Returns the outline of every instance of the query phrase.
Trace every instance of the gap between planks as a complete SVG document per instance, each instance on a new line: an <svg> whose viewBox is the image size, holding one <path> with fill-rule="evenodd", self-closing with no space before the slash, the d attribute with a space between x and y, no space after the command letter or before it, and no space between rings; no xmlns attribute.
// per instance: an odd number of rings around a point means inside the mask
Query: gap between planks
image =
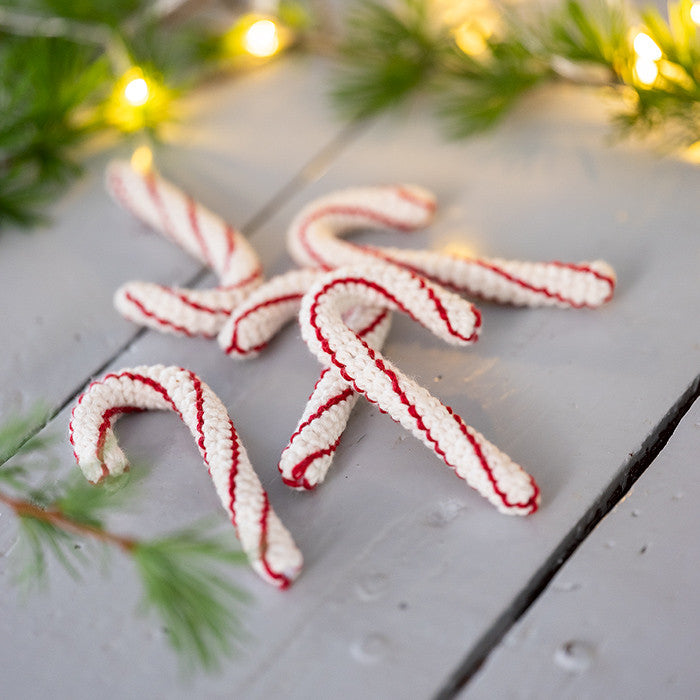
<svg viewBox="0 0 700 700"><path fill-rule="evenodd" d="M555 575L603 518L623 499L640 476L649 468L665 446L681 420L700 396L700 376L699 374L654 428L636 452L632 454L598 499L592 504L508 607L482 636L434 696L434 700L448 700L464 689L491 653L520 618L544 591Z"/></svg>

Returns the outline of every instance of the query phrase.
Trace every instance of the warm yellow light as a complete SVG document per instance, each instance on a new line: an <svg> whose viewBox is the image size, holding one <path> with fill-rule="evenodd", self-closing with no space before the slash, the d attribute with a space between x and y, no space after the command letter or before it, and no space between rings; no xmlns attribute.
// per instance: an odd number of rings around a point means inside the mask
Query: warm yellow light
<svg viewBox="0 0 700 700"><path fill-rule="evenodd" d="M153 158L152 150L147 145L142 145L135 149L131 157L131 164L134 169L135 170L140 173L147 173L152 170Z"/></svg>
<svg viewBox="0 0 700 700"><path fill-rule="evenodd" d="M461 51L466 54L472 56L477 56L485 52L488 46L484 36L471 22L465 22L454 30L454 36L455 42Z"/></svg>
<svg viewBox="0 0 700 700"><path fill-rule="evenodd" d="M246 51L256 57L269 57L275 54L279 50L280 44L279 34L276 25L272 20L266 19L259 19L252 24L245 33L244 42L244 46Z"/></svg>
<svg viewBox="0 0 700 700"><path fill-rule="evenodd" d="M700 25L700 2L694 2L690 9L690 15L691 19L695 24Z"/></svg>
<svg viewBox="0 0 700 700"><path fill-rule="evenodd" d="M644 59L648 61L657 61L663 56L661 49L652 38L652 37L643 32L638 32L634 38L633 43L634 50L640 59Z"/></svg>
<svg viewBox="0 0 700 700"><path fill-rule="evenodd" d="M692 163L696 165L700 165L700 141L696 141L695 143L691 144L681 156L685 161Z"/></svg>
<svg viewBox="0 0 700 700"><path fill-rule="evenodd" d="M148 101L149 95L149 88L146 80L142 77L137 77L129 81L124 88L124 96L127 102L133 106L137 107L142 106Z"/></svg>
<svg viewBox="0 0 700 700"><path fill-rule="evenodd" d="M154 127L169 118L172 96L166 88L151 76L145 75L142 69L135 66L122 75L116 82L112 93L103 106L105 120L112 125L125 132L132 132L147 127Z"/></svg>
<svg viewBox="0 0 700 700"><path fill-rule="evenodd" d="M451 240L441 247L441 252L446 255L461 259L471 259L477 256L474 248L462 240Z"/></svg>
<svg viewBox="0 0 700 700"><path fill-rule="evenodd" d="M642 85L651 86L655 81L658 75L658 67L655 61L642 57L638 57L635 63L635 73L638 80Z"/></svg>

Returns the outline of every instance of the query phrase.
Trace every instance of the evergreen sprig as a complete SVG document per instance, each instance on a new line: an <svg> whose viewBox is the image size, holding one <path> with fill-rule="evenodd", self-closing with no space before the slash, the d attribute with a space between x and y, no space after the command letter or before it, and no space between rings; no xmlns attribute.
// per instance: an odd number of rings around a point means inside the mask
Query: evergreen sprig
<svg viewBox="0 0 700 700"><path fill-rule="evenodd" d="M81 172L76 148L97 131L124 131L145 130L155 138L160 125L173 116L168 104L173 96L192 86L220 56L221 37L194 17L182 22L169 22L154 12L150 0L97 0L0 0L0 229L11 224L24 228L44 221L44 208ZM159 86L158 97L139 111L139 119L117 118L124 105L115 103L114 88L120 78L133 64Z"/></svg>
<svg viewBox="0 0 700 700"><path fill-rule="evenodd" d="M419 89L427 87L436 98L439 113L453 136L465 136L494 126L517 102L520 97L545 82L565 81L590 86L605 85L620 92L620 110L613 122L625 132L651 133L673 146L687 146L700 139L700 32L691 17L692 0L683 0L669 5L667 20L654 8L638 14L620 0L566 0L559 6L533 16L532 11L499 8L500 21L494 31L479 31L478 8L463 26L473 23L478 41L475 50L459 48L459 26L440 21L431 10L432 0L397 0L389 7L376 0L361 0L353 5L339 54L339 68L331 95L341 115L358 116L375 113L397 104ZM656 63L659 75L648 84L636 72L632 36L640 24L664 54Z"/></svg>
<svg viewBox="0 0 700 700"><path fill-rule="evenodd" d="M11 463L0 466L0 502L18 518L19 541L13 556L16 569L14 579L25 591L46 586L48 561L51 557L76 579L97 553L116 548L133 560L144 590L143 609L156 612L163 622L168 640L187 671L197 668L213 670L234 651L242 635L238 611L247 597L229 578L231 566L245 562L244 553L231 549L230 538L212 530L213 524L204 522L164 537L144 540L114 533L104 524L109 513L125 507L134 499L134 478L132 474L108 480L100 487L91 486L77 473L65 478L55 478L55 465L50 455L51 439L36 437L26 441ZM16 419L0 428L0 453L7 456L16 448L17 438L25 436L34 423L33 419Z"/></svg>

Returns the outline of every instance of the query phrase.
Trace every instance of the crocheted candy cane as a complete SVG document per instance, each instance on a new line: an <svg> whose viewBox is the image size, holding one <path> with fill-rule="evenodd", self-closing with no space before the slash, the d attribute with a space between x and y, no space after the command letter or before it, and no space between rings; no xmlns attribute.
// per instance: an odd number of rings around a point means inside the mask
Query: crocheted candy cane
<svg viewBox="0 0 700 700"><path fill-rule="evenodd" d="M258 354L287 322L297 317L303 295L319 276L319 271L314 269L304 269L291 271L272 278L257 288L240 304L234 310L223 326L218 336L218 343L224 352L234 358L249 358Z"/></svg>
<svg viewBox="0 0 700 700"><path fill-rule="evenodd" d="M127 459L117 443L112 427L116 420L125 413L147 409L174 410L190 430L209 471L220 499L230 517L242 546L256 572L263 578L281 588L286 588L300 572L302 557L290 535L274 512L224 406L212 390L193 373L178 367L155 365L120 370L92 383L73 409L70 425L70 437L76 460L88 480L98 483L106 474L118 475L128 468Z"/></svg>
<svg viewBox="0 0 700 700"><path fill-rule="evenodd" d="M281 455L279 469L283 480L287 485L300 490L309 490L322 483L329 469L347 422L359 396L342 376L337 367L326 367L314 388L296 430ZM390 327L391 315L386 309L374 309L361 307L352 309L345 321L368 346L380 351Z"/></svg>
<svg viewBox="0 0 700 700"><path fill-rule="evenodd" d="M194 335L215 336L233 308L239 303L262 281L262 271L257 255L243 235L153 171L142 173L134 169L125 161L114 161L107 167L106 178L107 187L114 199L146 223L185 249L188 253L213 269L220 279L220 287L207 290L192 290L136 281L125 284L115 294L114 303L119 312L130 320L162 331L190 336Z"/></svg>
<svg viewBox="0 0 700 700"><path fill-rule="evenodd" d="M300 489L311 489L322 482L331 465L334 454L358 396L334 368L325 368L309 398L304 412L288 445L282 453L279 465L283 480L290 486ZM314 281L324 274L317 270L306 269L287 272L264 283L236 308L221 330L218 339L223 350L232 357L249 358L260 352L285 323L298 315L302 297ZM350 326L375 349L381 349L390 325L390 314L384 309L354 309L347 320Z"/></svg>
<svg viewBox="0 0 700 700"><path fill-rule="evenodd" d="M479 314L464 300L412 273L393 266L382 265L373 267L361 266L342 268L329 273L316 282L303 298L300 314L302 336L312 351L324 364L336 366L343 378L432 449L462 478L504 513L527 514L536 511L539 501L539 489L531 477L450 409L361 340L342 320L343 312L354 306L383 306L407 313L438 336L455 344L465 344L475 340L479 324Z"/></svg>
<svg viewBox="0 0 700 700"><path fill-rule="evenodd" d="M462 257L431 251L357 245L338 238L352 230L368 226L406 230L412 229L422 213L425 222L435 209L434 198L428 193L412 186L355 188L338 191L313 201L300 212L291 225L288 234L288 250L298 264L328 270L343 265L384 261L409 269L455 291L499 302L531 306L596 307L608 301L612 296L615 284L615 274L611 267L602 261L579 263L509 261L496 258Z"/></svg>

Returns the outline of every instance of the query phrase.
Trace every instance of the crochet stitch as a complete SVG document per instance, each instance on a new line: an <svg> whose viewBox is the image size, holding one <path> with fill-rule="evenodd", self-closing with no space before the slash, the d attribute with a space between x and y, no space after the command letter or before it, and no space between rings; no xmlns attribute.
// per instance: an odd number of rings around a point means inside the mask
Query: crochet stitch
<svg viewBox="0 0 700 700"><path fill-rule="evenodd" d="M284 482L291 487L303 490L312 489L324 480L350 415L359 397L335 368L325 368L309 398L296 430L282 453L278 466ZM253 357L264 348L285 323L298 316L302 296L323 273L317 270L306 269L291 271L273 278L253 291L249 297L236 308L221 330L218 339L224 351L232 357L241 359ZM390 326L390 315L387 310L359 308L351 310L347 319L350 326L375 349L381 349Z"/></svg>
<svg viewBox="0 0 700 700"><path fill-rule="evenodd" d="M128 462L114 435L113 425L122 414L142 410L174 410L189 429L208 468L219 498L234 526L242 547L255 571L264 579L280 588L285 588L296 578L302 567L302 556L288 532L274 512L224 406L214 392L192 372L179 367L156 365L125 369L112 373L91 384L73 409L70 425L70 438L76 460L89 481L96 483L109 474L118 475L128 469Z"/></svg>
<svg viewBox="0 0 700 700"><path fill-rule="evenodd" d="M371 267L363 265L340 268L325 275L312 286L303 298L300 314L302 336L313 353L327 366L334 365L347 382L416 436L471 486L504 513L525 515L536 511L539 501L539 490L533 478L450 409L372 348L343 322L342 316L348 309L358 306L381 306L406 313L437 335L453 344L466 345L476 340L480 322L479 314L468 302L413 273L394 266L382 265Z"/></svg>
<svg viewBox="0 0 700 700"><path fill-rule="evenodd" d="M359 396L342 376L337 367L325 367L309 398L303 414L288 444L283 451L278 466L284 483L299 490L311 490L323 481L329 469L343 432ZM391 324L391 314L385 309L359 307L351 310L345 321L368 346L379 351L383 345Z"/></svg>
<svg viewBox="0 0 700 700"><path fill-rule="evenodd" d="M427 223L435 208L435 201L431 194L417 187L405 186L352 188L334 192L312 201L295 217L288 231L288 250L297 264L329 270L342 265L365 263L370 264L382 261L409 269L459 293L499 302L526 306L597 307L611 299L615 285L614 270L604 261L579 263L545 262L527 262L492 258L464 257L424 250L409 250L390 247L376 247L351 243L339 238L353 230L369 226L405 230L416 228L419 222Z"/></svg>
<svg viewBox="0 0 700 700"><path fill-rule="evenodd" d="M190 336L201 335L214 338L230 313L262 280L262 271L257 254L242 234L153 171L139 172L126 161L117 160L110 163L106 172L106 186L114 199L151 227L156 229L214 271L220 279L220 284L216 289L194 290L137 281L129 282L116 291L114 301L116 309L129 320L161 331Z"/></svg>

